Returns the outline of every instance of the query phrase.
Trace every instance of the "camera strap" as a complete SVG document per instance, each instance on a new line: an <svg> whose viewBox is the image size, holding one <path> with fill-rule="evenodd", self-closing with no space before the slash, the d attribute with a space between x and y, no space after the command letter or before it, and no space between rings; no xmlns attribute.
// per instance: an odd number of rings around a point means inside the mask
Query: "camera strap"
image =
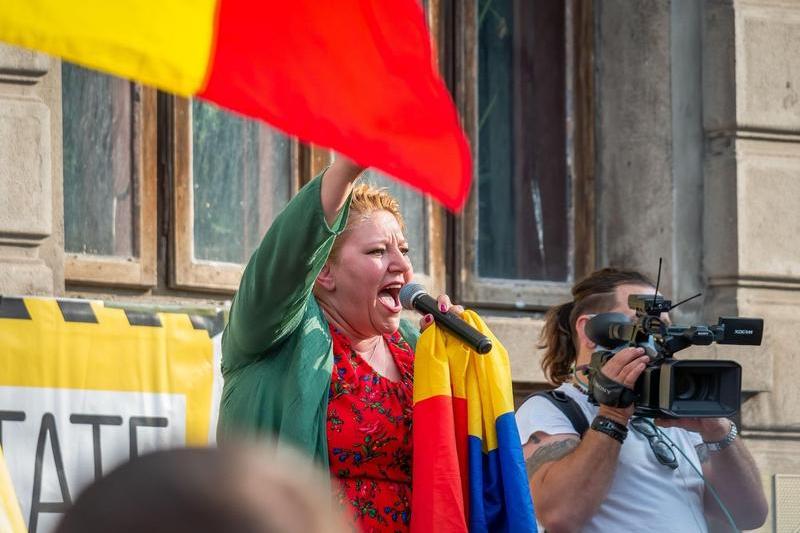
<svg viewBox="0 0 800 533"><path fill-rule="evenodd" d="M574 400L562 391L554 389L552 390L540 391L530 395L527 399L537 396L546 398L566 416L574 428L582 438L585 433L589 428L589 423L585 415L575 400Z"/></svg>
<svg viewBox="0 0 800 533"><path fill-rule="evenodd" d="M599 404L606 405L612 407L627 407L634 403L636 396L634 391L615 381L607 377L598 371L590 382L590 393Z"/></svg>
<svg viewBox="0 0 800 533"><path fill-rule="evenodd" d="M634 403L636 399L636 393L632 390L604 375L601 371L602 366L614 355L612 352L604 351L599 351L592 354L590 369L589 391L590 401L593 400L600 404L612 407L627 407Z"/></svg>

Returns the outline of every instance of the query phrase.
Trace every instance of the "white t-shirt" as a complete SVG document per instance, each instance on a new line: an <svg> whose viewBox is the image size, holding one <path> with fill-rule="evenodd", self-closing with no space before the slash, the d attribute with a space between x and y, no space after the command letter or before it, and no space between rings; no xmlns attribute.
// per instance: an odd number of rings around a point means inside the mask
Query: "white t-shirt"
<svg viewBox="0 0 800 533"><path fill-rule="evenodd" d="M645 436L630 428L627 437L621 448L618 465L608 494L596 513L584 526L583 532L665 532L686 533L707 531L703 505L704 483L679 452L674 450L679 466L674 470L658 462ZM523 446L536 431L551 434L577 434L567 417L546 398L536 396L529 399L519 408L515 416ZM661 428L692 461L697 469L702 470L695 446L703 441L699 434L678 428ZM576 401L591 424L599 408L590 404L586 395L570 384L562 384L558 389ZM580 498L578 494L564 494L564 498Z"/></svg>

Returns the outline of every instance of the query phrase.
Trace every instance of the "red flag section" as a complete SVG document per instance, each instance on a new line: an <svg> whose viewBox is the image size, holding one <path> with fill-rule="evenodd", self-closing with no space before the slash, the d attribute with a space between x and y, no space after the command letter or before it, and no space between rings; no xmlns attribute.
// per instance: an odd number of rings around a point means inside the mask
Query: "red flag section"
<svg viewBox="0 0 800 533"><path fill-rule="evenodd" d="M0 40L45 51L98 70L103 70L186 96L198 96L226 108L261 119L308 142L334 149L362 164L372 166L434 196L452 210L462 207L468 193L472 174L470 151L451 98L433 63L432 48L419 0L295 0L290 2L271 0L142 0L128 4L98 0L3 0L0 4Z"/></svg>
<svg viewBox="0 0 800 533"><path fill-rule="evenodd" d="M467 195L471 173L469 150L451 99L432 62L432 51L421 8L415 0L383 2L349 0L332 2L302 1L259 4L242 0L224 0L220 3L216 41L208 83L199 96L248 115L261 117L278 128L321 145L329 146L364 164L372 165L438 198L450 208L460 207Z"/></svg>

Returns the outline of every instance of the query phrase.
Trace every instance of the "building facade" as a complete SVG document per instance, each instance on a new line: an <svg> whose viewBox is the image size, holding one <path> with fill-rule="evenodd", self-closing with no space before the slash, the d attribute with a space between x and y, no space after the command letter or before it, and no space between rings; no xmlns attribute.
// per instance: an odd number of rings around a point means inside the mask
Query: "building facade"
<svg viewBox="0 0 800 533"><path fill-rule="evenodd" d="M800 401L797 334L800 329L800 107L800 6L792 0L569 0L562 2L511 0L428 0L424 6L437 46L439 66L459 108L474 151L475 185L466 209L457 216L375 174L370 177L393 188L403 202L416 277L434 293L447 291L454 299L480 311L509 350L518 395L546 386L535 346L546 307L568 299L570 284L597 267L611 265L639 269L655 277L659 258L665 259L661 290L675 301L700 292L703 296L683 306L672 319L679 323L716 323L718 316L752 316L765 318L764 343L757 348L715 346L689 350L688 357L734 359L743 366L742 434L757 460L770 499L771 515L763 530L800 528ZM205 104L180 99L17 48L0 45L0 293L101 299L121 305L215 310L224 307L235 289L243 264L277 212L298 188L330 161L331 154Z"/></svg>

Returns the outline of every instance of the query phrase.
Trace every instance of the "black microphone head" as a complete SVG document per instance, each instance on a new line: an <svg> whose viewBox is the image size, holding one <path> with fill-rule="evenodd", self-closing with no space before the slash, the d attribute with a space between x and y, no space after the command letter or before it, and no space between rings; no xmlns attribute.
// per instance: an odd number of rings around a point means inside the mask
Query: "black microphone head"
<svg viewBox="0 0 800 533"><path fill-rule="evenodd" d="M399 295L400 302L403 308L409 310L414 310L413 304L415 299L421 294L426 294L426 290L422 285L415 283L408 283L401 288Z"/></svg>
<svg viewBox="0 0 800 533"><path fill-rule="evenodd" d="M597 314L587 322L585 331L587 335L592 341L605 348L614 348L627 342L627 339L621 339L614 335L613 326L621 325L626 326L632 324L631 318L623 313L615 312Z"/></svg>

